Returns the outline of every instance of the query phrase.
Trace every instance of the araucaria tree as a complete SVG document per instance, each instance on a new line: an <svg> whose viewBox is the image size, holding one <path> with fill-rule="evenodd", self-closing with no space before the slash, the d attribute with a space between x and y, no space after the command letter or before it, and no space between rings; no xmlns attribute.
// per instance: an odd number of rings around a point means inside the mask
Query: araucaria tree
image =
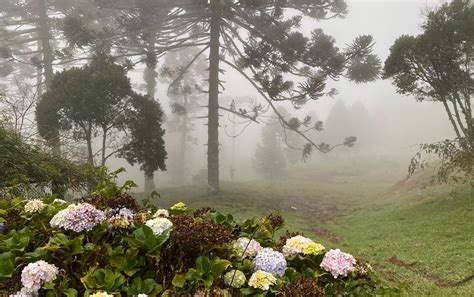
<svg viewBox="0 0 474 297"><path fill-rule="evenodd" d="M392 79L399 93L413 96L420 101L431 101L438 102L444 106L447 116L457 137L452 140L446 140L438 143L421 145L422 151L437 154L441 159L442 163L438 172L438 181L447 181L451 178L458 180L474 181L474 121L472 111L473 104L472 99L474 87L473 65L474 51L474 8L469 0L455 0L429 13L423 26L423 33L417 36L404 35L397 39L390 51L390 55L385 63L384 72L384 77ZM412 161L410 168L411 174L419 167L424 167L426 163L421 161L422 156L419 152Z"/></svg>
<svg viewBox="0 0 474 297"><path fill-rule="evenodd" d="M86 141L87 147L88 163L93 166L97 165L104 166L108 158L119 152L131 163L139 163L144 171L148 173L158 169L165 169L164 162L166 154L162 137L164 133L161 127L162 112L158 103L133 92L129 78L126 76L127 68L114 63L108 56L103 55L95 57L91 63L81 68L72 68L56 74L53 78L50 87L37 106L36 114L40 136L46 137L51 129L66 132L70 132L77 141ZM98 152L94 152L94 141L98 136L100 145ZM117 143L117 138L125 134L129 136L125 138L126 143Z"/></svg>
<svg viewBox="0 0 474 297"><path fill-rule="evenodd" d="M169 17L163 18L163 22L176 23L180 30L171 34L169 46L175 48L182 44L188 46L189 42L201 48L189 65L207 51L209 55L208 97L208 140L207 144L208 180L210 192L219 191L219 110L234 112L246 119L256 121L261 111L267 109L258 107L247 110L219 105L219 95L223 83L220 79L223 72L230 69L241 74L260 94L267 106L275 112L284 128L298 134L308 142L301 149L304 154L308 154L315 149L324 152L330 151L333 147L316 143L304 133L312 124L308 121L290 121L278 113L274 104L279 101L290 101L296 108L310 100L314 100L328 94L334 94L334 90L327 90L326 79L336 79L343 76L355 82L367 82L377 78L381 63L372 53L373 40L370 36L359 36L343 51L335 46L335 40L318 29L306 37L299 29L304 18L316 19L320 20L345 16L346 12L346 1L322 0L318 1L310 0L210 0L206 1L188 0L179 0L162 4L174 6ZM342 142L352 147L356 138L352 137ZM181 71L186 72L189 67L185 65Z"/></svg>

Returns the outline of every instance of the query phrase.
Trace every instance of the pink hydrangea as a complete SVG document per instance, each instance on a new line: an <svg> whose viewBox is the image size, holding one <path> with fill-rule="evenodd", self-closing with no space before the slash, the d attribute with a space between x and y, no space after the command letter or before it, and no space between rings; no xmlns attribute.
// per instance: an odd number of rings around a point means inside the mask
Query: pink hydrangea
<svg viewBox="0 0 474 297"><path fill-rule="evenodd" d="M346 277L350 273L354 271L356 262L355 258L350 254L342 252L338 249L332 249L326 253L320 265L324 269L332 274L334 278L338 278L340 276Z"/></svg>
<svg viewBox="0 0 474 297"><path fill-rule="evenodd" d="M106 218L106 216L104 212L96 208L92 205L87 203L71 204L65 209L60 211L51 219L50 223L52 227L57 227L62 228L66 230L71 230L75 232L88 231L92 230L93 227L104 222Z"/></svg>
<svg viewBox="0 0 474 297"><path fill-rule="evenodd" d="M36 295L44 283L49 282L55 279L58 272L58 268L54 265L41 260L36 262L28 264L22 271L21 276L21 281L23 286L21 290L18 294L22 296Z"/></svg>

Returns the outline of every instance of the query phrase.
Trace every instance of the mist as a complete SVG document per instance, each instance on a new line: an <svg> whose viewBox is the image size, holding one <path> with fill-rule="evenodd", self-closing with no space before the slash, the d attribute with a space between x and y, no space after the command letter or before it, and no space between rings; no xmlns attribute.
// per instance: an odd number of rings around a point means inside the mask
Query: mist
<svg viewBox="0 0 474 297"><path fill-rule="evenodd" d="M0 296L343 296L474 296L473 193L474 179L474 5L470 0L0 0Z"/></svg>

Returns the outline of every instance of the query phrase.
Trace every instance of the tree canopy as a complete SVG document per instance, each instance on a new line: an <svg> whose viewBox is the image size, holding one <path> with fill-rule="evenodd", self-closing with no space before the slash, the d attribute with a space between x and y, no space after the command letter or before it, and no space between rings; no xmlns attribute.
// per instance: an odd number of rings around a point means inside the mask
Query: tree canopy
<svg viewBox="0 0 474 297"><path fill-rule="evenodd" d="M474 86L473 65L474 43L474 8L468 0L455 0L450 3L442 5L439 9L429 12L423 25L423 33L417 36L404 35L397 39L390 50L390 55L385 62L384 71L384 78L391 78L400 94L413 95L418 101L434 101L443 104L450 122L456 134L456 139L452 141L443 141L437 144L425 145L421 147L428 152L438 154L444 162L440 170L440 178L445 181L449 173L456 173L460 169L470 180L474 171L474 121L472 111L472 97ZM411 171L420 165L416 157L412 163Z"/></svg>

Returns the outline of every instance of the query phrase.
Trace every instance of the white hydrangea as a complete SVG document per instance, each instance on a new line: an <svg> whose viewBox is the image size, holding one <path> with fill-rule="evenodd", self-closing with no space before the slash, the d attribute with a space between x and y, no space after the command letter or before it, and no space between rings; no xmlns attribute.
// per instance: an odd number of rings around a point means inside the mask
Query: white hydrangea
<svg viewBox="0 0 474 297"><path fill-rule="evenodd" d="M266 272L258 270L258 271L254 272L250 278L248 283L250 287L256 288L264 291L268 290L271 286L276 284L277 280L273 274Z"/></svg>
<svg viewBox="0 0 474 297"><path fill-rule="evenodd" d="M34 213L39 212L46 206L41 200L37 199L34 199L27 202L24 207L24 211L27 213Z"/></svg>
<svg viewBox="0 0 474 297"><path fill-rule="evenodd" d="M158 236L162 234L166 231L172 228L172 226L173 226L171 221L165 218L159 217L145 221L145 225L151 228L154 234Z"/></svg>
<svg viewBox="0 0 474 297"><path fill-rule="evenodd" d="M297 235L286 240L286 244L283 246L282 250L285 257L293 257L299 254L303 254L307 255L310 254L314 255L321 254L325 248L320 244L316 243L312 240L301 235Z"/></svg>
<svg viewBox="0 0 474 297"><path fill-rule="evenodd" d="M158 209L154 215L152 216L156 218L157 217L165 217L165 218L169 217L169 211L165 209Z"/></svg>
<svg viewBox="0 0 474 297"><path fill-rule="evenodd" d="M250 239L245 237L241 237L235 242L233 246L239 257L243 256L244 257L252 257L256 255L262 248L259 242Z"/></svg>
<svg viewBox="0 0 474 297"><path fill-rule="evenodd" d="M29 264L23 268L21 275L21 281L23 286L20 292L15 293L20 296L25 296L36 295L44 283L49 282L55 279L59 271L57 267L42 260Z"/></svg>

